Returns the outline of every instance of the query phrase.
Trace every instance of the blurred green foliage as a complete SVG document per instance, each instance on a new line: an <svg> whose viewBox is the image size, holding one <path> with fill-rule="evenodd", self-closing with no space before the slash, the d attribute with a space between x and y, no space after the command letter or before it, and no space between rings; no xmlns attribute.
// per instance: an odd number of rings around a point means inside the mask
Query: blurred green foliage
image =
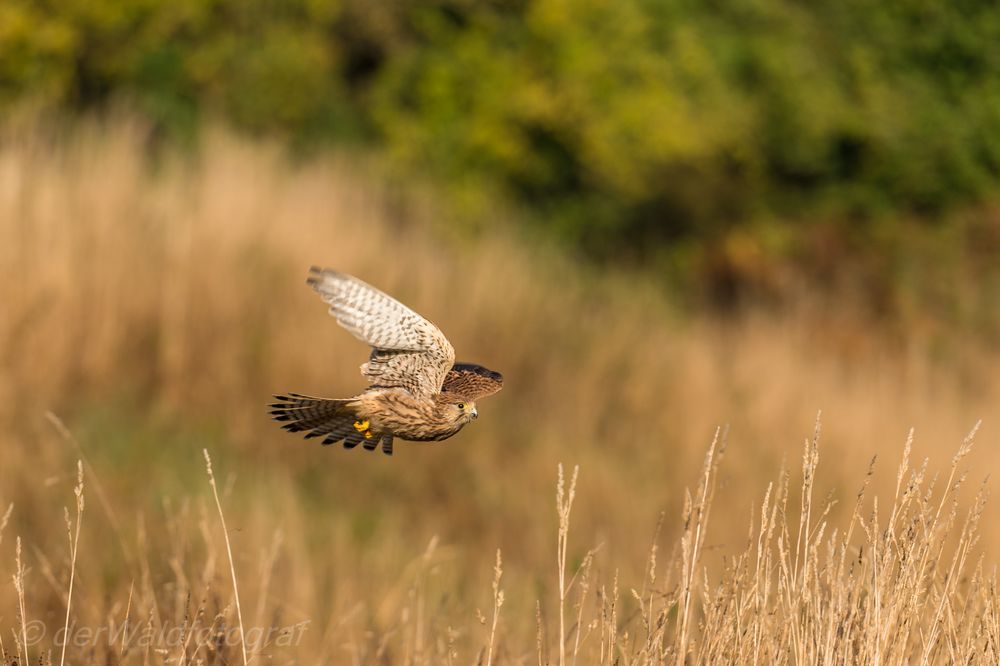
<svg viewBox="0 0 1000 666"><path fill-rule="evenodd" d="M207 111L252 132L283 133L303 145L322 140L361 141L378 146L407 167L432 174L451 187L459 204L483 207L500 198L521 206L562 239L597 256L654 258L668 248L714 245L729 268L738 271L748 239L764 254L797 252L813 223L834 220L846 236L893 237L880 228L906 216L936 219L954 207L990 196L1000 185L1000 12L993 1L747 0L534 0L371 2L363 0L5 0L0 6L0 109L27 99L44 107L86 111L125 97L165 128L191 131ZM673 254L681 271L687 254Z"/></svg>

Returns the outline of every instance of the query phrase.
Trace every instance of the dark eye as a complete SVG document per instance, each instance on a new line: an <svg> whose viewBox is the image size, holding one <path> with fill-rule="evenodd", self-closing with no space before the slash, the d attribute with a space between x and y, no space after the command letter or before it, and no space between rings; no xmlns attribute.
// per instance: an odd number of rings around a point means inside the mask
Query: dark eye
<svg viewBox="0 0 1000 666"><path fill-rule="evenodd" d="M461 402L457 404L458 409L463 410L464 410L466 404Z"/></svg>

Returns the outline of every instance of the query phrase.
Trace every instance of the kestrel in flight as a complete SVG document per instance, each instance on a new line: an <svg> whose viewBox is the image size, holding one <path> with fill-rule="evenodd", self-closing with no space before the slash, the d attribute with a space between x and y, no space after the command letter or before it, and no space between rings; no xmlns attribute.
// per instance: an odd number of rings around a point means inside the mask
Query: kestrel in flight
<svg viewBox="0 0 1000 666"><path fill-rule="evenodd" d="M384 454L392 455L394 437L412 441L437 441L449 438L478 416L476 400L501 390L502 375L475 364L454 364L454 348L437 327L398 301L357 278L329 269L312 267L307 282L330 307L329 312L343 328L372 347L369 360L361 366L361 372L371 382L367 389L353 398L341 399L315 398L294 393L274 396L279 401L269 406L274 420L287 422L281 427L292 432L307 431L306 438L323 437L322 444L327 445L342 441L346 449L361 445L372 451L380 444Z"/></svg>

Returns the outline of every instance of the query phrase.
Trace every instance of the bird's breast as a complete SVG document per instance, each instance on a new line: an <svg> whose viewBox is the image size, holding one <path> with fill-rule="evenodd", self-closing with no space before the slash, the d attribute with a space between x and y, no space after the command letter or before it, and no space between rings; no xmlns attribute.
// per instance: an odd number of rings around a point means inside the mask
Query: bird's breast
<svg viewBox="0 0 1000 666"><path fill-rule="evenodd" d="M381 389L361 396L361 413L370 420L372 429L381 432L388 432L398 438L413 441L438 441L449 438L458 432L465 424L442 416L441 411L433 401L418 399L404 389Z"/></svg>

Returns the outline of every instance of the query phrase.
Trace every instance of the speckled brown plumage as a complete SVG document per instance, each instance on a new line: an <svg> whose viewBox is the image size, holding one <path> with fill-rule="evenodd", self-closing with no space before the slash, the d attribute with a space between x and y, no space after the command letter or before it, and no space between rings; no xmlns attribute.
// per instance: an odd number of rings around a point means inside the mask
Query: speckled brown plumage
<svg viewBox="0 0 1000 666"><path fill-rule="evenodd" d="M322 437L325 445L342 441L346 449L361 444L370 451L380 445L386 454L392 454L394 438L415 441L437 441L449 438L478 416L475 400L498 392L502 386L502 375L475 364L455 364L453 347L437 327L395 299L354 277L331 270L313 267L307 281L320 295L339 324L372 347L369 360L360 368L371 384L364 392L350 399L317 398L293 393L277 396L270 413L287 431L306 432L306 438Z"/></svg>

